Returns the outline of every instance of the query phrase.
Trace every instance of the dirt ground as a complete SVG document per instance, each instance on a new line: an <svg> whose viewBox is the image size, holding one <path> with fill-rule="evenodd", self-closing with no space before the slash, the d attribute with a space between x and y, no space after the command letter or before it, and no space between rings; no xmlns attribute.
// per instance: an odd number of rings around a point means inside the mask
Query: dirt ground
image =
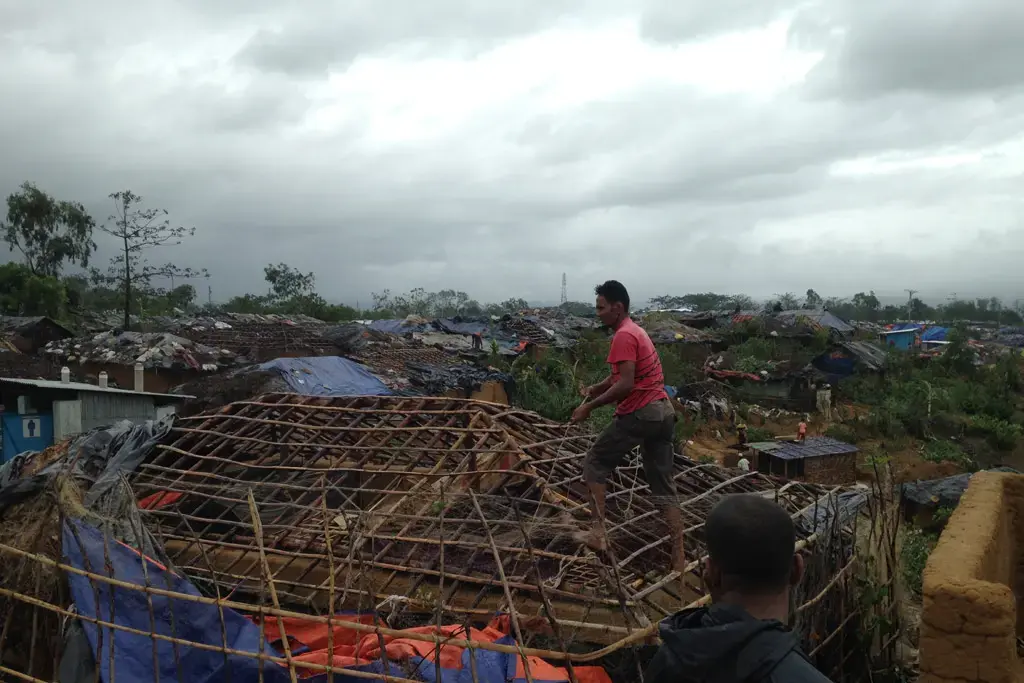
<svg viewBox="0 0 1024 683"><path fill-rule="evenodd" d="M858 462L859 479L866 482L874 477L874 470L868 459L867 452L883 452L889 457L894 483L942 478L960 473L962 469L953 463L933 463L921 459L917 444L912 443L899 450L893 450L877 439L857 443L864 454ZM731 447L737 443L736 431L728 421L701 425L685 448L686 455L694 460L710 460L724 467L728 455L735 455L739 452ZM768 420L762 425L760 419L752 419L747 426L767 429L780 437L795 436L800 417L796 415L787 418ZM867 413L867 407L851 404L837 405L837 410L845 421ZM808 436L821 435L834 423L822 420L819 415L812 415L808 428Z"/></svg>

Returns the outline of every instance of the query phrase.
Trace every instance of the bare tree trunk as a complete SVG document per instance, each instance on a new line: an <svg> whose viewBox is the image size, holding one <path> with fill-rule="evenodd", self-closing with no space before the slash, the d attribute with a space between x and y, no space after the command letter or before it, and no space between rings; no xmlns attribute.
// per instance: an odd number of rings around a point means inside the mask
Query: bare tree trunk
<svg viewBox="0 0 1024 683"><path fill-rule="evenodd" d="M129 248L127 234L125 234L124 241L124 274L125 276L124 289L125 298L124 303L124 330L128 331L130 326L131 292L132 294L131 281L132 276L129 257Z"/></svg>

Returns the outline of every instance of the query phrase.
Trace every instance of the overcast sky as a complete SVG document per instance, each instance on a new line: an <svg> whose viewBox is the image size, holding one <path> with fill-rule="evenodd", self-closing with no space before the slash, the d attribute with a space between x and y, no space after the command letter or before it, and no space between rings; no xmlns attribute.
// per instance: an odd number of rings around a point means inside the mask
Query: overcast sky
<svg viewBox="0 0 1024 683"><path fill-rule="evenodd" d="M152 259L209 268L215 300L263 288L262 266L279 260L315 273L327 299L368 304L370 291L457 287L484 301L519 296L535 301L558 300L561 274L567 272L569 298L589 300L595 282L620 278L635 297L709 290L762 295L813 288L825 295L870 290L895 297L912 287L938 299L951 294L1024 298L1024 1L1016 0L718 0L518 0L514 3L479 0L142 0L0 0L0 195L28 179L60 198L82 201L100 221L110 213L107 194L127 187L197 231L195 238Z"/></svg>

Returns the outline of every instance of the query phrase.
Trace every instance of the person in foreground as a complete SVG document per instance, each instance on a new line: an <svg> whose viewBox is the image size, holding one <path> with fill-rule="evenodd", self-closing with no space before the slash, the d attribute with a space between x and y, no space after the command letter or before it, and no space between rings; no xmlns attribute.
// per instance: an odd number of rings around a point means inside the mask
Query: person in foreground
<svg viewBox="0 0 1024 683"><path fill-rule="evenodd" d="M743 494L726 497L713 508L706 520L705 529L709 555L703 568L703 580L711 598L711 606L681 611L660 623L661 646L644 675L645 683L681 683L693 681L712 683L827 683L829 679L814 667L800 649L798 637L784 626L789 617L790 591L802 578L804 567L802 556L795 551L795 529L789 514L772 501L756 495Z"/></svg>
<svg viewBox="0 0 1024 683"><path fill-rule="evenodd" d="M628 453L638 446L642 448L644 472L653 497L663 510L672 535L673 568L682 573L685 567L683 548L684 525L676 497L674 481L674 432L676 414L664 388L664 377L659 356L647 333L629 317L629 294L621 283L611 280L595 288L597 314L603 324L613 329L614 333L607 361L611 367L611 374L602 383L581 390L586 400L572 415L572 422L584 422L595 408L617 403L614 420L601 434L585 457L583 468L583 478L591 498L592 528L579 534L579 540L596 550L607 550L607 541L604 526L606 481Z"/></svg>

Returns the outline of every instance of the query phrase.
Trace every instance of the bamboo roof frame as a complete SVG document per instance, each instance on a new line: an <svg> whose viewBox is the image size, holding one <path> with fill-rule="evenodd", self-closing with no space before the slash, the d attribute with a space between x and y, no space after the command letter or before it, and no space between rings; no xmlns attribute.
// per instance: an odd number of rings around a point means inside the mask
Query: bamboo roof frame
<svg viewBox="0 0 1024 683"><path fill-rule="evenodd" d="M772 497L795 516L832 505L839 490L703 465L679 457L675 476L688 529L686 577L669 571L669 547L636 458L626 463L609 483L607 524L612 551L600 557L575 543L568 532L588 512L579 465L594 436L507 406L466 399L407 397L324 398L275 393L181 420L130 480L136 499L166 491L180 496L165 507L142 511L142 522L164 546L174 565L201 589L202 597L126 583L98 568L76 568L39 553L0 542L0 557L19 561L19 574L61 571L124 589L208 604L254 616L272 637L281 626L278 618L299 618L329 625L339 609L375 611L375 623L350 625L359 632L532 657L562 662L574 682L573 664L596 663L620 650L656 641L658 620L679 608L707 603L695 571L705 552L701 531L707 511L724 495L743 492ZM799 539L797 549L808 553L808 577L795 595L794 619L812 654L840 652L829 664L839 668L853 655L842 632L860 615L849 587L859 565L852 546L857 524L833 514L831 524ZM5 611L0 651L15 615L32 614L32 643L36 643L36 615L93 622L109 633L131 629L70 610L58 599L42 599L0 581L0 604L23 606ZM242 654L215 643L198 643L138 632L153 639L251 657L307 674L323 672L398 681L411 679L296 662L269 651ZM474 641L468 624L486 621L497 613L509 614L514 645ZM21 680L49 680L38 668L46 652L19 667L0 662L0 672ZM406 618L418 624L466 624L466 637L406 631Z"/></svg>
<svg viewBox="0 0 1024 683"><path fill-rule="evenodd" d="M550 628L575 628L590 642L613 642L646 627L703 596L694 561L683 579L670 570L669 540L658 507L651 502L638 456L623 465L609 483L607 520L611 551L603 558L579 545L571 536L590 512L579 465L594 436L509 406L455 398L389 397L328 398L275 394L232 404L217 412L179 420L169 442L156 446L158 453L137 471L132 483L139 498L163 491L181 496L172 505L143 513L148 525L161 537L173 562L197 580L217 582L223 590L256 593L261 585L256 533L244 510L250 490L260 512L264 551L283 601L303 610L323 611L330 580L343 587L342 601L363 607L399 601L406 610L468 618L509 611L527 620L552 611ZM740 492L769 494L793 514L815 504L828 490L801 482L784 485L760 473L736 473L679 459L675 478L687 527L687 557L703 557L703 519L720 496ZM334 570L328 572L327 543L333 544Z"/></svg>

